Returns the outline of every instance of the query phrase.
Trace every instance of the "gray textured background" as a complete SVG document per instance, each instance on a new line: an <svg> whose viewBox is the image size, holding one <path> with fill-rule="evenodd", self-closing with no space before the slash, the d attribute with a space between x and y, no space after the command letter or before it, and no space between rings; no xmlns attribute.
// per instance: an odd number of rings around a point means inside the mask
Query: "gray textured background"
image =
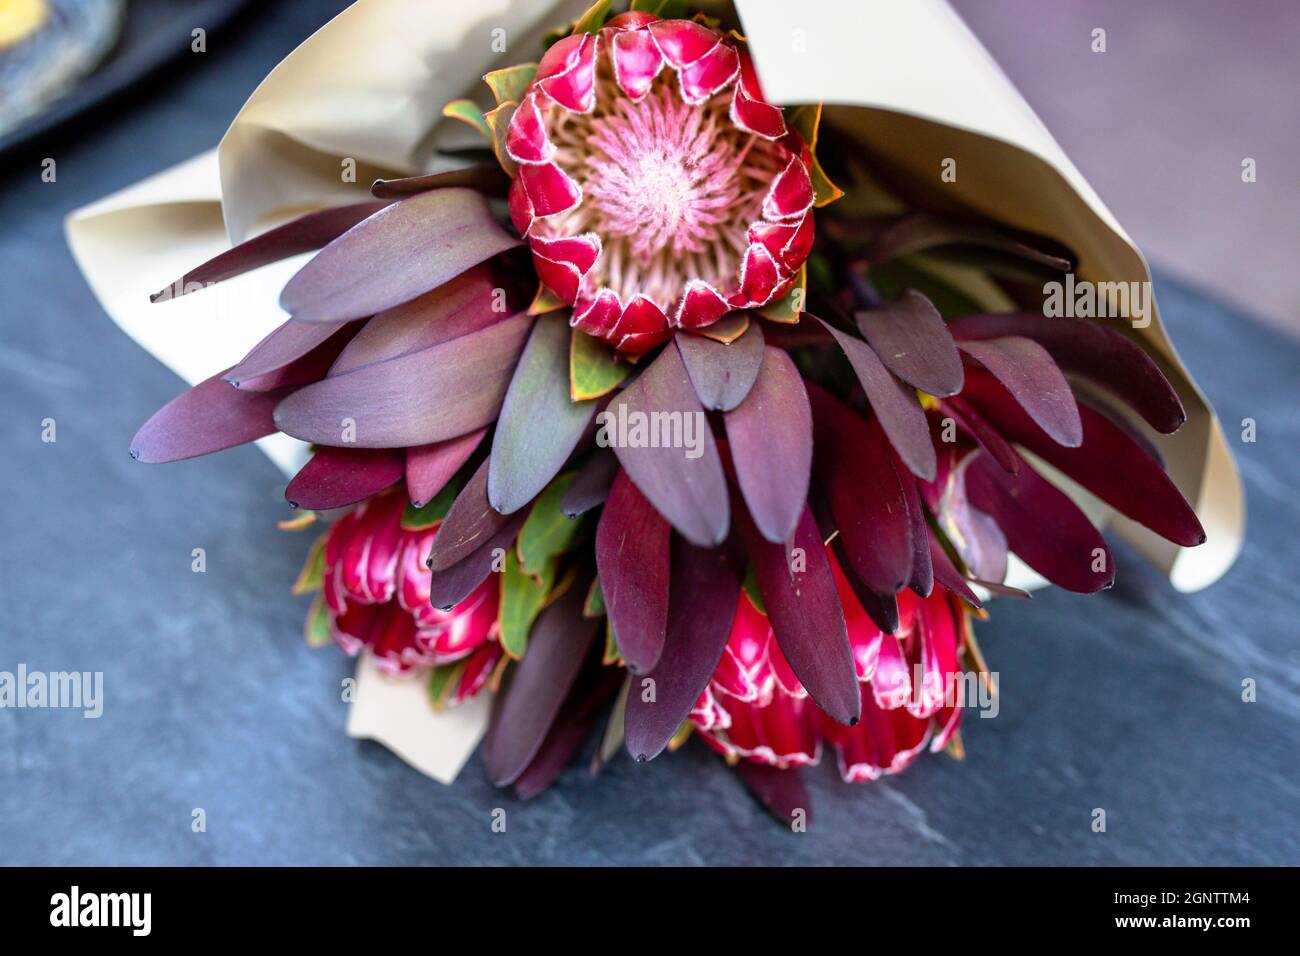
<svg viewBox="0 0 1300 956"><path fill-rule="evenodd" d="M136 101L105 112L6 170L0 189L0 376L3 524L0 528L0 670L104 670L107 701L99 721L68 711L0 710L0 860L28 864L449 863L550 863L1299 864L1297 761L1300 711L1294 566L1297 554L1295 449L1300 441L1295 395L1300 346L1167 277L1157 280L1162 309L1178 347L1227 424L1257 418L1259 443L1235 446L1247 486L1252 526L1243 558L1223 582L1197 596L1178 596L1152 571L1121 550L1120 585L1095 599L1045 592L1028 604L999 604L979 633L990 663L1002 676L1002 715L966 723L967 761L930 757L890 783L841 786L829 762L809 775L817 807L810 833L789 835L756 809L733 774L699 744L641 767L620 759L597 781L575 768L549 793L526 805L489 787L475 761L452 788L430 783L377 745L347 740L338 687L351 665L333 650L309 651L299 637L305 604L287 593L310 537L275 533L284 511L279 473L252 447L169 467L138 466L125 453L135 428L182 385L111 325L83 283L61 238L66 212L211 146L259 78L338 5L297 2L269 8L256 23L211 37L207 57L182 62ZM39 183L40 156L58 157L58 184ZM1259 703L1240 702L1241 678L1258 679ZM494 806L510 813L506 835L489 831ZM192 574L190 550L207 548L208 573ZM1108 810L1108 833L1089 830L1094 807ZM58 420L58 443L40 442L45 417ZM189 830L195 807L207 811L207 833Z"/></svg>

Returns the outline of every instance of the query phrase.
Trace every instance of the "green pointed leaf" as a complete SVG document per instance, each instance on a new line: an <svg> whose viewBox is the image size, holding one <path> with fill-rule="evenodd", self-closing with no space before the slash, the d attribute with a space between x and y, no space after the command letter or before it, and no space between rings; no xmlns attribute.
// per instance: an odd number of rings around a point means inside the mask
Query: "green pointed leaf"
<svg viewBox="0 0 1300 956"><path fill-rule="evenodd" d="M545 603L555 578L556 563L554 559L547 562L540 575L536 576L524 572L515 551L507 548L501 584L499 621L501 645L508 655L517 660L523 656L532 626Z"/></svg>
<svg viewBox="0 0 1300 956"><path fill-rule="evenodd" d="M650 13L664 19L680 19L685 17L686 9L685 0L634 0L629 8L633 11Z"/></svg>
<svg viewBox="0 0 1300 956"><path fill-rule="evenodd" d="M292 589L293 594L298 595L310 593L320 590L323 584L324 566L324 556L327 534L322 534L312 543L302 569Z"/></svg>
<svg viewBox="0 0 1300 956"><path fill-rule="evenodd" d="M626 379L631 371L631 364L619 360L614 350L605 343L577 329L573 329L571 336L570 361L570 393L573 400L578 401L601 397L612 391Z"/></svg>
<svg viewBox="0 0 1300 956"><path fill-rule="evenodd" d="M459 475L452 478L432 500L420 508L416 508L408 503L403 514L401 525L403 529L411 531L420 531L429 529L443 520L463 485Z"/></svg>
<svg viewBox="0 0 1300 956"><path fill-rule="evenodd" d="M583 615L587 618L595 618L607 615L607 611L599 579L598 577L593 579L584 602Z"/></svg>
<svg viewBox="0 0 1300 956"><path fill-rule="evenodd" d="M537 63L526 63L499 70L489 72L483 77L493 94L498 105L508 101L521 102L525 92L535 77L537 69Z"/></svg>
<svg viewBox="0 0 1300 956"><path fill-rule="evenodd" d="M317 595L310 608L305 623L305 637L307 644L311 647L321 647L331 642L332 636L332 627L329 609L324 600L323 595Z"/></svg>
<svg viewBox="0 0 1300 956"><path fill-rule="evenodd" d="M748 566L743 583L743 590L753 606L761 613L767 614L753 563Z"/></svg>
<svg viewBox="0 0 1300 956"><path fill-rule="evenodd" d="M611 11L611 0L597 0L573 25L572 33L584 33L593 34L598 32L608 19Z"/></svg>
<svg viewBox="0 0 1300 956"><path fill-rule="evenodd" d="M484 122L488 130L494 154L504 172L513 179L518 173L518 165L508 154L505 146L510 122L517 108L517 103L511 99L501 103L495 108L484 115Z"/></svg>
<svg viewBox="0 0 1300 956"><path fill-rule="evenodd" d="M486 120L485 115L479 106L469 99L460 99L448 103L442 110L444 116L459 120L474 128L490 142L493 138L493 132Z"/></svg>
<svg viewBox="0 0 1300 956"><path fill-rule="evenodd" d="M584 526L584 516L572 519L561 510L561 500L576 476L576 472L569 472L554 479L534 502L517 539L516 546L523 571L534 576L542 574L548 561L568 551Z"/></svg>
<svg viewBox="0 0 1300 956"><path fill-rule="evenodd" d="M528 314L538 316L565 308L567 304L546 286L540 284L533 300L528 309Z"/></svg>
<svg viewBox="0 0 1300 956"><path fill-rule="evenodd" d="M432 705L435 711L440 711L445 708L455 689L459 684L468 663L468 659L463 659L454 663L434 668L430 674L427 690Z"/></svg>
<svg viewBox="0 0 1300 956"><path fill-rule="evenodd" d="M617 641L612 624L607 621L606 634L606 643L604 653L602 659L602 664L607 665L617 665L622 663L622 656Z"/></svg>

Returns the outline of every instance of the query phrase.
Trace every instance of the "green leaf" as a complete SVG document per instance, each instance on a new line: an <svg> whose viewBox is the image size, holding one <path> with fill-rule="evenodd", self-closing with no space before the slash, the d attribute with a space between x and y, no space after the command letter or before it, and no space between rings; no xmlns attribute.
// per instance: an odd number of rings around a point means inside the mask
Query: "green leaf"
<svg viewBox="0 0 1300 956"><path fill-rule="evenodd" d="M435 711L441 711L445 706L459 684L468 664L468 659L463 659L454 663L434 668L430 674L427 690L430 700Z"/></svg>
<svg viewBox="0 0 1300 956"><path fill-rule="evenodd" d="M505 146L509 125L518 105L513 101L505 101L483 116L491 138L493 152L502 170L513 179L518 173L518 165L508 154Z"/></svg>
<svg viewBox="0 0 1300 956"><path fill-rule="evenodd" d="M611 0L597 0L573 25L572 34L582 33L593 34L599 31L609 17L611 10Z"/></svg>
<svg viewBox="0 0 1300 956"><path fill-rule="evenodd" d="M479 106L469 99L461 99L450 102L444 107L442 112L444 116L459 120L474 128L489 141L493 141L493 132Z"/></svg>
<svg viewBox="0 0 1300 956"><path fill-rule="evenodd" d="M324 556L327 534L322 534L312 543L302 569L292 589L292 594L299 595L314 592L322 588L325 562Z"/></svg>
<svg viewBox="0 0 1300 956"><path fill-rule="evenodd" d="M761 613L766 614L765 606L753 564L749 564L742 587L751 604Z"/></svg>
<svg viewBox="0 0 1300 956"><path fill-rule="evenodd" d="M607 611L599 578L595 577L591 584L584 602L583 611L583 617L591 619L606 616Z"/></svg>
<svg viewBox="0 0 1300 956"><path fill-rule="evenodd" d="M306 619L304 631L307 644L311 647L321 647L331 642L332 636L331 620L329 610L322 595L317 595L310 608Z"/></svg>
<svg viewBox="0 0 1300 956"><path fill-rule="evenodd" d="M542 492L533 504L517 539L516 545L522 571L535 576L543 573L548 561L568 551L584 526L583 517L571 519L559 507L563 497L576 476L573 471L557 477Z"/></svg>
<svg viewBox="0 0 1300 956"><path fill-rule="evenodd" d="M621 652L618 646L612 623L607 621L606 634L606 644L602 660L602 664L607 665L616 665L622 663L622 657Z"/></svg>
<svg viewBox="0 0 1300 956"><path fill-rule="evenodd" d="M459 476L454 476L431 501L419 509L408 503L402 517L401 526L404 530L415 531L427 530L443 520L459 492L462 484Z"/></svg>
<svg viewBox="0 0 1300 956"><path fill-rule="evenodd" d="M650 13L664 19L680 19L685 17L686 9L685 0L633 0L629 10Z"/></svg>
<svg viewBox="0 0 1300 956"><path fill-rule="evenodd" d="M536 576L524 572L515 551L512 547L506 551L505 568L502 573L499 620L501 645L508 655L515 659L521 658L525 650L532 625L545 604L555 578L556 562L554 558L546 563L540 575Z"/></svg>
<svg viewBox="0 0 1300 956"><path fill-rule="evenodd" d="M484 79L492 92L498 105L508 101L521 102L525 92L535 77L537 69L537 63L527 63L486 73Z"/></svg>
<svg viewBox="0 0 1300 956"><path fill-rule="evenodd" d="M539 284L538 289L532 302L527 310L529 315L540 316L566 307L566 303L561 299L545 285Z"/></svg>
<svg viewBox="0 0 1300 956"><path fill-rule="evenodd" d="M600 397L612 391L626 379L632 370L629 363L619 360L615 351L605 343L588 334L573 328L571 336L570 361L570 396L576 402Z"/></svg>

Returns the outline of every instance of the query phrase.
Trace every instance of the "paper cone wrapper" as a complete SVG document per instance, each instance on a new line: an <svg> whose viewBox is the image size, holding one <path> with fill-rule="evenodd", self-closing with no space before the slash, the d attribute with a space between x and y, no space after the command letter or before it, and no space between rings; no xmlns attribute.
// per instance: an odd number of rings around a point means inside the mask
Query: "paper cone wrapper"
<svg viewBox="0 0 1300 956"><path fill-rule="evenodd" d="M231 244L311 209L366 199L373 177L416 174L459 164L440 150L463 140L460 125L440 115L448 100L485 97L482 73L540 57L545 30L579 16L586 3L539 0L360 0L309 38L262 82L235 119L218 148L71 214L65 226L74 255L108 314L132 337L191 384L236 361L287 316L277 307L279 289L308 256L268 266L195 295L151 306L148 295ZM810 0L802 3L738 0L734 4L702 3L725 17L737 13L769 101L783 105L825 103L824 120L852 138L869 164L937 209L985 215L1015 228L1053 237L1076 251L1080 281L1150 282L1142 254L976 38L943 0ZM1133 331L1163 368L1185 404L1189 420L1177 434L1158 439L1172 477L1195 508L1209 537L1205 546L1182 550L1082 496L1086 508L1164 570L1179 591L1203 589L1223 574L1241 549L1245 511L1237 471L1217 418L1177 356L1154 305L1150 325ZM488 717L485 702L437 715L426 703L420 682L386 680L363 659L347 732L380 741L421 772L445 782L454 778L480 739ZM283 435L258 443L288 475L305 459L303 446ZM942 182L938 173L945 158L957 159L957 181Z"/></svg>

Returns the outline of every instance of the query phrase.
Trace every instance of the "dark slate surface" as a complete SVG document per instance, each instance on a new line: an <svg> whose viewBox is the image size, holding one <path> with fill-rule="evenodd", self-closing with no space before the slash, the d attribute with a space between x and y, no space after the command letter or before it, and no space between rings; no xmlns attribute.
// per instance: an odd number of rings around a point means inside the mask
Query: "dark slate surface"
<svg viewBox="0 0 1300 956"><path fill-rule="evenodd" d="M758 811L735 776L699 744L641 767L621 759L595 782L575 767L553 791L526 805L488 787L476 762L452 788L431 783L377 745L347 740L338 688L350 665L334 651L311 652L300 641L301 602L286 594L309 539L273 532L283 511L280 475L255 449L160 468L135 465L125 453L132 431L181 384L111 325L78 275L60 233L66 212L209 147L262 75L325 17L326 4L292 3L260 14L258 24L211 37L209 51L153 83L146 99L113 109L6 170L0 196L2 494L0 670L104 670L107 701L99 721L68 711L0 710L0 846L5 862L40 864L637 863L660 864L1300 864L1297 771L1300 706L1294 567L1297 554L1296 400L1300 347L1167 278L1157 284L1167 321L1186 359L1228 423L1257 418L1259 442L1236 446L1253 512L1246 553L1225 580L1202 594L1183 597L1129 555L1116 590L1092 599L1045 592L1026 605L1003 602L980 632L986 653L1002 677L1002 715L966 724L967 761L927 758L901 778L865 787L841 786L828 762L811 775L817 812L808 834L787 833ZM59 159L58 184L39 183L40 156ZM1240 702L1242 677L1258 680L1259 703ZM208 549L207 574L189 570L194 546ZM57 419L58 443L39 440L45 417ZM496 806L509 812L505 835L489 829ZM1108 832L1089 829L1095 807L1108 810ZM206 810L207 833L191 833L191 810Z"/></svg>

